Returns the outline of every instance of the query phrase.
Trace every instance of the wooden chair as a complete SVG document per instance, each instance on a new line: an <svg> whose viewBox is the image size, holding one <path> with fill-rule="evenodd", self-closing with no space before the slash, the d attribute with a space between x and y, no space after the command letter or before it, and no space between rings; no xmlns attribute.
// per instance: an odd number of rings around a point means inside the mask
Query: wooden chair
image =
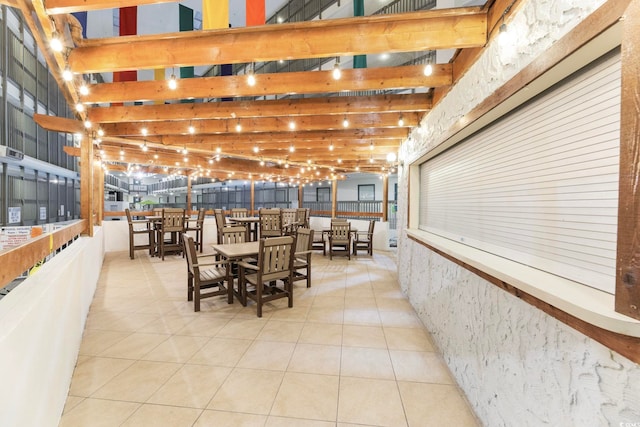
<svg viewBox="0 0 640 427"><path fill-rule="evenodd" d="M297 229L296 245L294 254L293 275L293 281L306 280L307 289L311 286L311 260L314 231L308 228L301 227Z"/></svg>
<svg viewBox="0 0 640 427"><path fill-rule="evenodd" d="M357 232L353 241L353 254L357 256L357 249L366 250L368 255L372 256L373 241L374 227L376 221L372 220L369 222L368 231L366 232Z"/></svg>
<svg viewBox="0 0 640 427"><path fill-rule="evenodd" d="M216 296L228 296L228 289L224 283L227 279L227 267L226 262L222 262L202 263L203 258L213 255L198 256L193 238L185 233L182 237L187 261L188 281L187 280L188 292L188 301L194 300L194 312L200 311L200 299ZM213 289L210 291L203 293L203 289Z"/></svg>
<svg viewBox="0 0 640 427"><path fill-rule="evenodd" d="M135 250L147 249L150 256L153 256L155 248L155 231L153 227L153 223L148 220L133 220L129 209L125 209L129 230L129 254L131 259L134 259L134 254ZM147 235L147 243L135 245L135 235Z"/></svg>
<svg viewBox="0 0 640 427"><path fill-rule="evenodd" d="M259 213L260 223L260 238L274 237L282 236L283 232L283 228L282 211L278 208L274 208L272 209L260 209Z"/></svg>
<svg viewBox="0 0 640 427"><path fill-rule="evenodd" d="M226 223L224 215L224 211L221 209L214 209L214 215L216 223L217 237L217 243L220 244L222 243L222 230L225 226L229 226Z"/></svg>
<svg viewBox="0 0 640 427"><path fill-rule="evenodd" d="M301 227L309 228L309 209L307 208L298 208L297 210L297 214L296 214L298 226Z"/></svg>
<svg viewBox="0 0 640 427"><path fill-rule="evenodd" d="M203 250L203 227L205 216L205 209L201 208L198 212L197 220L188 219L186 223L185 230L186 232L193 231L195 232L195 237L194 242L197 248L202 254Z"/></svg>
<svg viewBox="0 0 640 427"><path fill-rule="evenodd" d="M330 259L332 259L333 255L346 255L350 261L351 249L351 231L349 222L336 221L332 221L331 225L331 229L328 242Z"/></svg>
<svg viewBox="0 0 640 427"><path fill-rule="evenodd" d="M175 208L165 208L162 212L162 220L160 225L160 229L158 237L159 252L162 260L164 260L165 254L167 252L173 251L182 252L183 249L182 238L184 231L185 213L185 209Z"/></svg>
<svg viewBox="0 0 640 427"><path fill-rule="evenodd" d="M245 302L249 298L257 303L257 316L262 318L262 308L264 303L270 301L281 298L288 298L288 307L293 307L293 288L292 284L293 274L294 249L296 240L295 236L282 236L271 238L260 238L257 266L244 262L238 263L239 269L239 285L241 297ZM252 290L247 289L249 285L253 286Z"/></svg>
<svg viewBox="0 0 640 427"><path fill-rule="evenodd" d="M281 210L282 214L282 220L283 234L294 234L296 229L298 225L297 216L297 209L293 208L286 208Z"/></svg>
<svg viewBox="0 0 640 427"><path fill-rule="evenodd" d="M235 225L231 226L227 226L223 227L221 232L222 240L220 243L224 244L243 243L248 241L247 237L247 228L243 225Z"/></svg>
<svg viewBox="0 0 640 427"><path fill-rule="evenodd" d="M314 230L314 232L311 246L313 251L314 250L322 250L324 256L325 254L326 256L326 246L325 233L321 230Z"/></svg>
<svg viewBox="0 0 640 427"><path fill-rule="evenodd" d="M230 216L236 218L243 218L248 217L248 209L246 208L232 208L230 211Z"/></svg>

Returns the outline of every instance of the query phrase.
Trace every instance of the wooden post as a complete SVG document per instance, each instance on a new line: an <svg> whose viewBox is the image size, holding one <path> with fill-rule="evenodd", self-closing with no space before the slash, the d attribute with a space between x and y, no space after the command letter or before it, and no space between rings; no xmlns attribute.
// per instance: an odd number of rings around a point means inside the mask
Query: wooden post
<svg viewBox="0 0 640 427"><path fill-rule="evenodd" d="M252 177L251 179L250 188L250 212L252 216L255 215L255 181Z"/></svg>
<svg viewBox="0 0 640 427"><path fill-rule="evenodd" d="M186 211L187 215L191 215L192 189L191 178L188 174L187 177L187 186L186 207Z"/></svg>
<svg viewBox="0 0 640 427"><path fill-rule="evenodd" d="M303 184L299 184L298 187L298 208L303 208L303 199L304 189Z"/></svg>
<svg viewBox="0 0 640 427"><path fill-rule="evenodd" d="M337 179L334 178L332 181L332 192L331 201L332 205L331 210L331 218L336 218L337 210Z"/></svg>
<svg viewBox="0 0 640 427"><path fill-rule="evenodd" d="M640 173L640 136L637 131L640 126L640 118L637 113L640 109L640 41L637 36L640 25L640 0L632 0L626 10L622 22L623 27L621 65L622 70L621 85L622 90L621 109L619 200L618 218L615 311L640 320L640 222L640 189L638 185L638 177Z"/></svg>
<svg viewBox="0 0 640 427"><path fill-rule="evenodd" d="M99 161L94 161L93 172L94 177L93 182L93 196L95 207L95 225L101 225L104 217L104 172Z"/></svg>
<svg viewBox="0 0 640 427"><path fill-rule="evenodd" d="M93 141L89 134L85 134L81 142L80 173L80 200L81 204L80 211L80 215L81 219L87 219L85 233L92 237L94 234L93 226L94 222L93 215L94 200L93 193Z"/></svg>
<svg viewBox="0 0 640 427"><path fill-rule="evenodd" d="M382 221L387 223L388 219L388 195L389 187L388 182L389 184L388 175L383 173L382 178L383 183L382 186Z"/></svg>

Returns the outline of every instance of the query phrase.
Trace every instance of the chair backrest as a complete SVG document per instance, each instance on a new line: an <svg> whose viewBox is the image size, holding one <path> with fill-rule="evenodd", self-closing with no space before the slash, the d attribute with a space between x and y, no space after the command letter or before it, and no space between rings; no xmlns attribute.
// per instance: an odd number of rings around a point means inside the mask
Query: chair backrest
<svg viewBox="0 0 640 427"><path fill-rule="evenodd" d="M153 212L152 210L154 216L161 216L163 208L153 208Z"/></svg>
<svg viewBox="0 0 640 427"><path fill-rule="evenodd" d="M314 231L308 228L300 227L297 231L296 247L295 251L296 253L301 252L308 251L312 249Z"/></svg>
<svg viewBox="0 0 640 427"><path fill-rule="evenodd" d="M284 208L286 209L282 209L282 221L284 225L288 225L296 222L297 220L297 209L293 208Z"/></svg>
<svg viewBox="0 0 640 427"><path fill-rule="evenodd" d="M231 226L223 227L222 232L222 239L220 243L225 244L243 243L247 241L247 228L243 225L237 225Z"/></svg>
<svg viewBox="0 0 640 427"><path fill-rule="evenodd" d="M298 208L296 214L296 219L300 227L308 227L308 225L306 221L306 209L304 208Z"/></svg>
<svg viewBox="0 0 640 427"><path fill-rule="evenodd" d="M197 219L197 224L199 227L203 224L205 217L205 208L201 208L200 210L199 208Z"/></svg>
<svg viewBox="0 0 640 427"><path fill-rule="evenodd" d="M248 209L246 208L232 208L230 212L230 216L234 218L243 218L248 216Z"/></svg>
<svg viewBox="0 0 640 427"><path fill-rule="evenodd" d="M260 223L260 237L276 237L282 235L282 228L283 224L282 217L282 211L278 208L271 209L260 209L259 213Z"/></svg>
<svg viewBox="0 0 640 427"><path fill-rule="evenodd" d="M296 238L293 236L282 236L265 239L261 239L260 242L258 257L258 265L259 273L263 282L285 278L291 276L293 268L293 257Z"/></svg>
<svg viewBox="0 0 640 427"><path fill-rule="evenodd" d="M331 241L350 241L350 223L346 222L342 222L338 221L339 222L332 222L331 227Z"/></svg>
<svg viewBox="0 0 640 427"><path fill-rule="evenodd" d="M131 228L132 226L132 217L129 209L127 208L126 207L125 211L127 218L128 223Z"/></svg>
<svg viewBox="0 0 640 427"><path fill-rule="evenodd" d="M162 211L162 228L164 232L168 232L181 231L184 229L185 213L185 209L177 208L164 208Z"/></svg>
<svg viewBox="0 0 640 427"><path fill-rule="evenodd" d="M368 230L368 234L369 238L372 238L374 232L374 228L376 221L374 220L370 220Z"/></svg>
<svg viewBox="0 0 640 427"><path fill-rule="evenodd" d="M183 240L184 252L186 255L187 263L187 267L189 272L193 277L198 278L199 276L199 269L198 264L197 253L194 241L192 237L184 233L183 236Z"/></svg>
<svg viewBox="0 0 640 427"><path fill-rule="evenodd" d="M216 228L220 231L225 224L224 213L222 209L214 209L214 215L216 223Z"/></svg>

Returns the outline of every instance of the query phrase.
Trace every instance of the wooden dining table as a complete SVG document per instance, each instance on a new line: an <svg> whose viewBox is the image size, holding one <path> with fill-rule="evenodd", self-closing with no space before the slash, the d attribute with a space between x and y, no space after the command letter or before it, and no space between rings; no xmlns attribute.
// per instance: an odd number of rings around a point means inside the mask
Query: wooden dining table
<svg viewBox="0 0 640 427"><path fill-rule="evenodd" d="M256 257L258 256L260 241L250 241L252 242L221 244L215 244L211 246L216 253L225 258L228 262L227 266L228 290L228 303L233 303L233 296L235 294L242 304L246 306L246 302L243 296L234 288L233 283L234 278L232 276L231 264L250 257Z"/></svg>

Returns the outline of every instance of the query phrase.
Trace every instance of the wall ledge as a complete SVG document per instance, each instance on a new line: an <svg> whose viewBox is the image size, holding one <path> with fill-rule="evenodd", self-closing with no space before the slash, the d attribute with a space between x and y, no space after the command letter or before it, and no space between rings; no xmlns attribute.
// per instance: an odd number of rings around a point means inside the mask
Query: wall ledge
<svg viewBox="0 0 640 427"><path fill-rule="evenodd" d="M615 299L614 295L504 258L429 232L416 229L406 229L407 236L413 240L430 248L476 273L485 273L480 275L504 288L510 286L514 287L516 291L509 291L518 297L519 290L581 321L606 331L634 338L640 338L640 321L614 311ZM578 328L584 333L584 328Z"/></svg>

